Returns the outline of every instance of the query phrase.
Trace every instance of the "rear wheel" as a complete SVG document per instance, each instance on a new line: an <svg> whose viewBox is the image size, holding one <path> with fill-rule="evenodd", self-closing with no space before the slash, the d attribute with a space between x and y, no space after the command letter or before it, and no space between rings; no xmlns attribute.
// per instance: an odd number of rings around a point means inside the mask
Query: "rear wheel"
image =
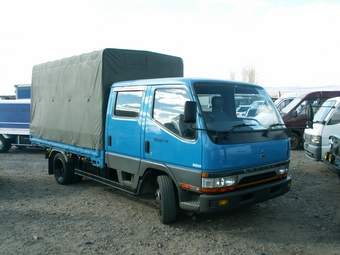
<svg viewBox="0 0 340 255"><path fill-rule="evenodd" d="M63 154L59 153L57 154L56 154L53 160L53 169L55 178L58 183L63 185L72 183L74 179L74 165L66 162L64 157Z"/></svg>
<svg viewBox="0 0 340 255"><path fill-rule="evenodd" d="M300 148L301 142L301 137L298 135L294 133L291 133L290 137L291 149L292 150L296 150Z"/></svg>
<svg viewBox="0 0 340 255"><path fill-rule="evenodd" d="M169 176L165 175L161 175L157 177L158 188L156 192L156 201L158 212L158 216L160 220L163 224L166 224L174 222L176 218L176 200L174 186L172 180Z"/></svg>

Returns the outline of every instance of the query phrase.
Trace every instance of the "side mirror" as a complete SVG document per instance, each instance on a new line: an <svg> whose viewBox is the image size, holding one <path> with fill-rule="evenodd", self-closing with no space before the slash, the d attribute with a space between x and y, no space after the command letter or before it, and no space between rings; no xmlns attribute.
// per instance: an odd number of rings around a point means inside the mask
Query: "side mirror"
<svg viewBox="0 0 340 255"><path fill-rule="evenodd" d="M307 120L306 124L306 128L310 128L313 129L313 121L314 115L313 108L311 104L308 104L306 110Z"/></svg>
<svg viewBox="0 0 340 255"><path fill-rule="evenodd" d="M296 118L297 116L297 111L295 109L292 113L293 118Z"/></svg>
<svg viewBox="0 0 340 255"><path fill-rule="evenodd" d="M313 109L311 104L308 104L307 106L306 113L308 121L313 121L314 117L314 114Z"/></svg>
<svg viewBox="0 0 340 255"><path fill-rule="evenodd" d="M196 123L196 109L197 105L196 102L192 101L186 101L184 107L184 116L183 121L186 123Z"/></svg>
<svg viewBox="0 0 340 255"><path fill-rule="evenodd" d="M306 123L306 128L313 129L313 121L308 120Z"/></svg>

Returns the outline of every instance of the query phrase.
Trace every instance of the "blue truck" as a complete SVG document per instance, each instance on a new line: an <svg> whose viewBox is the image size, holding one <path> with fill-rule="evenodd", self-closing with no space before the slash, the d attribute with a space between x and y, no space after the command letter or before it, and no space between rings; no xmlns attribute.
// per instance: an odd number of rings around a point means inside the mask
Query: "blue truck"
<svg viewBox="0 0 340 255"><path fill-rule="evenodd" d="M208 79L183 78L183 62L181 58L147 51L112 49L105 49L34 66L32 76L31 141L35 144L46 148L46 157L48 161L48 173L54 176L57 182L63 185L81 181L83 177L97 181L134 195L154 194L159 219L164 225L175 221L179 209L191 214L227 212L284 195L290 188L292 179L288 176L290 160L290 149L289 134L274 104L265 90L257 85L231 81ZM255 101L264 100L263 104L258 106L257 116L250 118L236 116L237 103L235 99L245 96Z"/></svg>
<svg viewBox="0 0 340 255"><path fill-rule="evenodd" d="M19 99L17 100L13 99L8 100L0 100L0 153L8 152L12 145L19 147L26 147L31 145L29 138L30 112L30 99Z"/></svg>

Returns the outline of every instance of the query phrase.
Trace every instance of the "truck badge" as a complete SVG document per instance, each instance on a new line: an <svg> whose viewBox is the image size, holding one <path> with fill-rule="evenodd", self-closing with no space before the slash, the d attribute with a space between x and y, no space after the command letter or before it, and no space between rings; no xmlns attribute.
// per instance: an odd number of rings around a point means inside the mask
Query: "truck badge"
<svg viewBox="0 0 340 255"><path fill-rule="evenodd" d="M264 150L263 149L260 155L260 158L264 158L265 156Z"/></svg>

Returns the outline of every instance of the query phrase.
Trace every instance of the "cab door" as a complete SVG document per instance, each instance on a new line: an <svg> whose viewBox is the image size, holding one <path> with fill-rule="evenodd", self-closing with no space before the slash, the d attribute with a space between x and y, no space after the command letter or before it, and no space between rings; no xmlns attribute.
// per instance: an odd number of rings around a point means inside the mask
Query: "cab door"
<svg viewBox="0 0 340 255"><path fill-rule="evenodd" d="M153 86L150 92L150 102L145 125L145 143L144 158L149 161L156 162L164 165L169 168L172 168L174 172L179 169L189 168L197 170L201 169L201 141L198 135L197 131L190 129L189 123L183 123L184 105L186 101L192 101L187 90L184 86L175 86L171 87L161 86Z"/></svg>
<svg viewBox="0 0 340 255"><path fill-rule="evenodd" d="M106 140L106 162L109 168L116 169L118 172L118 177L122 179L120 182L125 182L129 185L133 185L125 180L133 180L132 175L136 175L138 174L141 157L142 124L142 105L145 95L145 87L138 87L117 88L111 95L114 99L109 106L112 110L108 115L106 119Z"/></svg>

